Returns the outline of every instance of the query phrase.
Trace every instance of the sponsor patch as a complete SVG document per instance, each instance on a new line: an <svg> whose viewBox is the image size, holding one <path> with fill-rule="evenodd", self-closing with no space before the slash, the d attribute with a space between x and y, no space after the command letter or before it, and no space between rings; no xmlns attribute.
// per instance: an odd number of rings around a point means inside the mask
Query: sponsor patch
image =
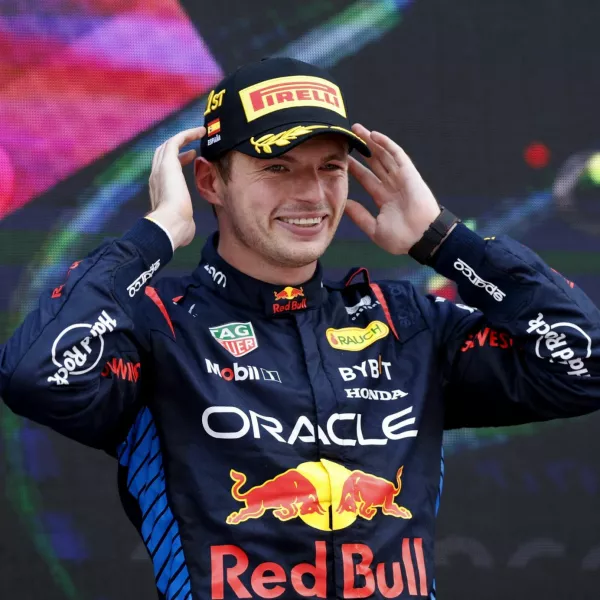
<svg viewBox="0 0 600 600"><path fill-rule="evenodd" d="M225 289L227 281L226 275L221 272L216 270L213 266L206 264L203 269L208 272L211 277L216 284L221 286Z"/></svg>
<svg viewBox="0 0 600 600"><path fill-rule="evenodd" d="M359 364L351 367L339 367L339 372L343 380L347 382L355 380L359 375L365 378L369 378L377 379L381 377L391 380L390 370L391 362L382 361L380 356L380 359L370 359L363 361Z"/></svg>
<svg viewBox="0 0 600 600"><path fill-rule="evenodd" d="M454 263L454 268L461 273L476 287L482 288L498 302L502 301L506 295L506 294L499 289L495 284L488 282L479 277L471 267L459 258Z"/></svg>
<svg viewBox="0 0 600 600"><path fill-rule="evenodd" d="M152 264L148 270L143 273L133 282L126 288L128 292L130 297L133 297L141 290L143 285L153 277L153 276L160 267L160 260L158 260L153 264Z"/></svg>
<svg viewBox="0 0 600 600"><path fill-rule="evenodd" d="M384 323L380 321L373 321L366 328L351 327L336 329L330 328L326 330L326 334L327 340L331 347L338 350L353 351L359 351L369 346L375 342L385 337L389 334L389 327Z"/></svg>
<svg viewBox="0 0 600 600"><path fill-rule="evenodd" d="M227 381L244 381L261 380L281 383L281 379L278 371L261 368L254 366L242 366L235 363L230 367L221 368L219 364L213 362L205 358L206 367L208 373L217 375Z"/></svg>
<svg viewBox="0 0 600 600"><path fill-rule="evenodd" d="M330 541L316 540L306 562L294 564L279 563L281 556L273 555L269 561L257 563L254 552L246 552L242 547L232 544L210 546L211 584L211 598L219 599L228 598L331 598L331 566L337 561L344 567L335 571L337 590L335 598L367 598L430 597L423 538L399 537L396 541L395 555L378 556L378 550L363 543L343 543L331 550L327 549ZM348 488L361 479L365 486L355 488L356 495L347 495L351 513L334 516L354 521L357 516L368 519L360 510L368 511L367 515L376 514L379 507L386 516L397 516L396 511L402 512L402 518L409 518L410 511L394 502L400 485L361 471L353 471L348 477ZM281 508L272 508L276 519L288 514L292 517L329 519L329 511L319 514L324 502L312 498L311 478L291 471L279 476L286 479L276 481L298 481L299 490L310 491L307 495L298 491L298 500L292 495L281 497ZM329 469L320 476L326 480L331 476ZM246 477L232 470L232 477ZM265 481L265 493L273 488ZM382 499L380 504L370 503L373 496L378 503Z"/></svg>
<svg viewBox="0 0 600 600"><path fill-rule="evenodd" d="M57 337L53 343L51 350L52 361L57 368L56 373L48 378L48 382L60 385L69 385L69 377L86 374L97 366L103 356L104 346L103 335L114 330L117 325L117 321L108 315L107 311L102 311L94 324L83 323L74 324L64 329Z"/></svg>
<svg viewBox="0 0 600 600"><path fill-rule="evenodd" d="M355 321L362 312L375 308L381 304L378 300L374 301L372 299L370 296L365 296L360 299L358 303L352 306L345 307L347 313L351 318L352 321Z"/></svg>
<svg viewBox="0 0 600 600"><path fill-rule="evenodd" d="M220 345L237 358L245 355L256 349L258 345L257 339L251 322L241 323L243 322L234 322L209 328L211 335Z"/></svg>
<svg viewBox="0 0 600 600"><path fill-rule="evenodd" d="M253 121L270 113L289 108L305 107L309 106L323 108L334 111L346 119L346 112L341 92L338 86L322 78L309 76L287 76L263 81L243 89L239 93L243 108L248 122Z"/></svg>
<svg viewBox="0 0 600 600"><path fill-rule="evenodd" d="M101 374L104 377L108 377L112 376L130 382L137 382L139 378L140 363L134 363L129 361L125 361L121 358L113 358L112 360L107 362Z"/></svg>
<svg viewBox="0 0 600 600"><path fill-rule="evenodd" d="M501 332L487 327L482 330L473 334L469 334L462 347L460 352L466 352L476 347L482 347L486 346L495 347L503 349L507 349L513 346L514 342L510 335L505 332Z"/></svg>
<svg viewBox="0 0 600 600"><path fill-rule="evenodd" d="M257 439L275 440L280 443L289 445L318 443L325 446L383 446L402 439L417 437L416 418L411 416L414 406L410 406L381 418L377 416L371 417L368 412L363 413L347 412L330 414L326 420L315 425L306 415L300 415L292 426L270 415L264 415L252 410L244 410L235 406L216 405L206 408L202 414L202 425L205 433L216 439L229 440L250 437ZM379 437L365 437L365 432L375 435ZM340 426L339 421L345 422Z"/></svg>
<svg viewBox="0 0 600 600"><path fill-rule="evenodd" d="M529 321L527 332L539 335L535 345L535 353L539 358L566 365L571 369L566 374L576 376L591 377L583 360L591 356L591 337L576 325L568 322L561 322L550 325L545 321L543 313L539 313L537 318Z"/></svg>
<svg viewBox="0 0 600 600"><path fill-rule="evenodd" d="M405 397L409 394L399 389L390 391L382 390L378 390L366 388L345 388L346 397L352 399L361 399L387 401L394 400Z"/></svg>
<svg viewBox="0 0 600 600"><path fill-rule="evenodd" d="M286 286L282 291L274 291L273 313L277 313L307 309L307 300L304 296L303 287L298 288L290 286ZM282 301L286 304L277 304ZM298 300L298 298L302 298L302 300Z"/></svg>

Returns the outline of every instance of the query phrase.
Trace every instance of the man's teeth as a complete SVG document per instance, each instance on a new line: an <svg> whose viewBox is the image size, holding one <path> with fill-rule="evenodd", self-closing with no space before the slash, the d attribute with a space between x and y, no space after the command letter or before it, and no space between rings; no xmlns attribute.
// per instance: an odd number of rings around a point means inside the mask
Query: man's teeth
<svg viewBox="0 0 600 600"><path fill-rule="evenodd" d="M324 217L306 218L288 218L282 217L281 220L287 223L302 226L309 226L318 225L322 221Z"/></svg>

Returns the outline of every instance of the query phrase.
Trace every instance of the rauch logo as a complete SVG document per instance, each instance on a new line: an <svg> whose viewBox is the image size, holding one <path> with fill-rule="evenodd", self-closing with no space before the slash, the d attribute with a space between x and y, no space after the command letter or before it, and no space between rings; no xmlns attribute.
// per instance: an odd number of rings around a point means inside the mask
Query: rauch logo
<svg viewBox="0 0 600 600"><path fill-rule="evenodd" d="M369 346L375 342L387 336L389 332L388 326L384 323L380 321L373 321L366 328L351 327L336 329L330 328L326 330L326 336L329 343L334 349L350 351L359 351Z"/></svg>

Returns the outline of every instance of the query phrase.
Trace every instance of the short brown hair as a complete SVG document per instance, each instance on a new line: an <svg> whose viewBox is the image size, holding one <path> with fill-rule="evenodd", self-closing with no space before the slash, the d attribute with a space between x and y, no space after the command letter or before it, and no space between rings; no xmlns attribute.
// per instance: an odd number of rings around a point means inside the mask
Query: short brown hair
<svg viewBox="0 0 600 600"><path fill-rule="evenodd" d="M212 164L214 164L222 179L226 183L230 180L231 176L232 156L232 152L227 152L222 156L215 160Z"/></svg>
<svg viewBox="0 0 600 600"><path fill-rule="evenodd" d="M214 166L222 179L227 184L231 178L232 158L232 153L233 152L229 151L214 161L211 161ZM217 213L214 205L212 205L212 210L215 217L217 217Z"/></svg>

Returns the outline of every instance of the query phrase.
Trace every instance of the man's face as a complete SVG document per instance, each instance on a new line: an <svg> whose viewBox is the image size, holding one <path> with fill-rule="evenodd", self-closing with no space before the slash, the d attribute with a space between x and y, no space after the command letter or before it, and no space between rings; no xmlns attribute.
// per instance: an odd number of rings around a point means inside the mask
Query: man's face
<svg viewBox="0 0 600 600"><path fill-rule="evenodd" d="M266 263L283 267L300 267L310 264L323 254L331 241L344 212L348 189L348 144L344 137L337 135L322 135L310 139L278 158L258 159L236 152L232 154L231 175L225 186L219 218L220 236L234 236L240 245Z"/></svg>

